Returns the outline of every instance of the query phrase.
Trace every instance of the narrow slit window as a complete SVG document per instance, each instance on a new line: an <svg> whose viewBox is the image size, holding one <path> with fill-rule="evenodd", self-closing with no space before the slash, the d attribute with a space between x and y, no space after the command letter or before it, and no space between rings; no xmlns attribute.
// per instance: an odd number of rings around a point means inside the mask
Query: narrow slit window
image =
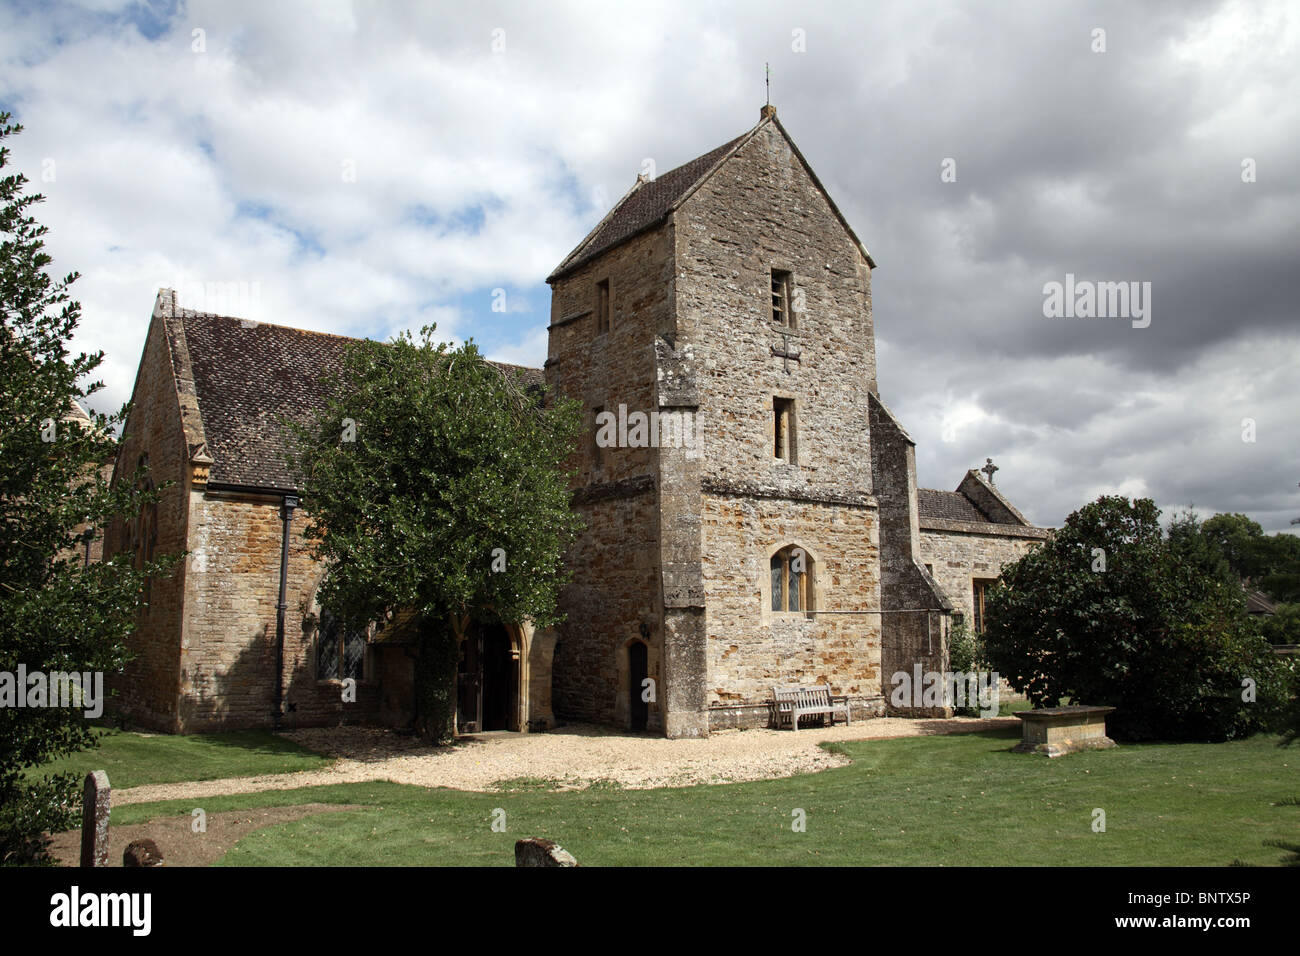
<svg viewBox="0 0 1300 956"><path fill-rule="evenodd" d="M596 331L598 335L608 332L610 328L610 293L609 280L605 279L596 283Z"/></svg>
<svg viewBox="0 0 1300 956"><path fill-rule="evenodd" d="M773 414L774 458L789 464L797 464L796 447L796 436L795 405L793 399L773 398Z"/></svg>

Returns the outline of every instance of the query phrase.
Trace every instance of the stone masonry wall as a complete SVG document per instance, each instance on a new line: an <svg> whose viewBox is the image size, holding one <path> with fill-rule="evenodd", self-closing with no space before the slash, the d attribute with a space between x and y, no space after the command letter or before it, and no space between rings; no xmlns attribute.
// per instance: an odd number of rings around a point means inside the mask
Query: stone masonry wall
<svg viewBox="0 0 1300 956"><path fill-rule="evenodd" d="M195 490L190 496L191 572L187 578L188 610L181 659L181 728L184 732L270 726L274 714L277 606L282 526L278 496L240 496ZM316 632L313 616L320 612L312 602L324 568L312 558L302 534L307 516L299 509L292 520L287 582L284 663L284 727L325 725L366 720L378 714L377 663L367 660L364 680L358 683L356 703L343 703L341 681L316 677Z"/></svg>
<svg viewBox="0 0 1300 956"><path fill-rule="evenodd" d="M182 428L164 320L155 317L150 323L133 393L131 413L118 451L114 481L133 481L142 456L146 456L155 487L173 481L158 500L156 555L179 554L186 549L187 521L187 447ZM151 582L148 608L137 616L137 626L126 642L134 657L121 675L105 675L111 697L107 708L131 723L162 731L176 731L178 716L178 663L186 567L181 560L171 575ZM104 551L109 557L125 549L126 528L117 522L105 530Z"/></svg>
<svg viewBox="0 0 1300 956"><path fill-rule="evenodd" d="M666 324L672 265L666 231L661 228L636 237L553 284L551 323L546 378L551 389L581 402L583 429L569 465L575 469L574 506L587 525L565 559L574 577L559 599L567 619L556 628L557 642L553 663L553 707L557 717L626 725L630 718L627 647L630 641L643 640L647 646L649 675L660 689L649 709L648 729L663 728L662 616L656 499L656 452L654 447L596 447L595 409L601 407L617 416L621 403L629 413L655 411L655 339ZM596 333L596 282L609 280L610 326L608 332Z"/></svg>
<svg viewBox="0 0 1300 956"><path fill-rule="evenodd" d="M588 527L576 540L565 560L574 577L559 598L568 618L556 628L558 639L553 660L553 710L560 719L583 720L626 726L629 717L625 649L629 641L644 640L648 651L648 676L658 683L662 678L658 664L661 644L653 594L657 587L654 496L649 487L640 494L576 506ZM647 729L660 729L662 718L658 700L650 705ZM649 636L642 637L643 624Z"/></svg>
<svg viewBox="0 0 1300 956"><path fill-rule="evenodd" d="M829 684L833 695L850 697L852 718L881 713L879 569L875 509L711 495L704 497L703 546L708 642L708 696L710 728L768 726L773 684ZM813 613L771 611L770 559L774 552L791 543L805 549L813 586Z"/></svg>
<svg viewBox="0 0 1300 956"><path fill-rule="evenodd" d="M1042 540L1042 532L1037 529L1021 529L1034 535L1025 537L1015 531L1014 526L994 526L978 532L949 530L923 526L921 530L921 559L932 567L932 574L950 600L965 617L968 625L973 623L973 583L975 579L996 579L1004 565L1015 561ZM998 533L1004 527L1006 532Z"/></svg>
<svg viewBox="0 0 1300 956"><path fill-rule="evenodd" d="M948 669L947 623L952 606L921 561L919 523L913 441L876 393L869 394L873 434L872 459L876 492L880 507L881 581L886 612L882 627L882 674L884 691L892 713L914 715L949 716L947 708L924 708L915 698L901 705L893 698L894 678L899 672L912 673L918 664L923 672L942 672Z"/></svg>
<svg viewBox="0 0 1300 956"><path fill-rule="evenodd" d="M867 393L875 387L875 354L870 302L870 270L863 256L779 130L769 122L689 198L674 216L679 275L676 280L677 335L695 346L705 449L705 479L750 482L787 494L828 493L842 497L871 495ZM783 328L772 323L771 269L792 272L792 297L801 294L805 305L789 338L789 351L801 353L798 362L772 356L771 348L784 349ZM779 396L796 400L797 467L777 463L773 450L773 399Z"/></svg>
<svg viewBox="0 0 1300 956"><path fill-rule="evenodd" d="M786 544L804 545L819 565L817 591L824 610L879 611L878 545L869 454L870 428L865 394L876 385L868 262L776 124L767 122L674 213L672 220L677 263L674 293L676 353L691 352L703 444L697 480L702 493L701 570L705 607L707 690L710 728L766 723L772 684L794 681L830 683L835 694L853 694L858 711L879 705L880 628L879 614L792 616L767 621L762 591L770 585L768 562L771 554ZM774 398L795 401L794 463L777 460L774 450ZM802 303L794 330L772 323L772 269L791 272L791 305ZM772 348L799 354L798 361L773 355ZM663 465L665 487L677 478Z"/></svg>

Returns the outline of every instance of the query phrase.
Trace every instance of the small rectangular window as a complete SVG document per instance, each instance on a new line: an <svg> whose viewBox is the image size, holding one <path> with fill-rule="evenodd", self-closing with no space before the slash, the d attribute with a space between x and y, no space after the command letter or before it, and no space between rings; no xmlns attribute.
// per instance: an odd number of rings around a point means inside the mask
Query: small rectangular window
<svg viewBox="0 0 1300 956"><path fill-rule="evenodd" d="M796 427L795 404L793 399L774 398L773 403L774 427L774 458L790 464L797 464Z"/></svg>
<svg viewBox="0 0 1300 956"><path fill-rule="evenodd" d="M598 335L608 332L610 328L610 295L609 280L605 279L596 283L596 331Z"/></svg>
<svg viewBox="0 0 1300 956"><path fill-rule="evenodd" d="M605 412L604 406L596 406L593 410L593 426L592 453L593 469L598 471L603 469L604 462L603 449L600 442L601 415Z"/></svg>
<svg viewBox="0 0 1300 956"><path fill-rule="evenodd" d="M773 269L771 275L772 320L774 324L792 329L795 328L795 319L791 306L791 272Z"/></svg>

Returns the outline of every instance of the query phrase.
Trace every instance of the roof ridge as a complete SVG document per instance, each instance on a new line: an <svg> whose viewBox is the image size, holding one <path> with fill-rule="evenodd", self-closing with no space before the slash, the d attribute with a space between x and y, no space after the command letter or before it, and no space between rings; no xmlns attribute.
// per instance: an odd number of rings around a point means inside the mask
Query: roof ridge
<svg viewBox="0 0 1300 956"><path fill-rule="evenodd" d="M173 316L183 322L188 319L211 319L237 322L250 328L263 326L315 337L336 339L349 342L380 341L366 337L352 336L272 322L244 318L199 310L176 307L173 311ZM494 365L531 371L543 371L538 367L516 363L493 360L483 353L483 360Z"/></svg>

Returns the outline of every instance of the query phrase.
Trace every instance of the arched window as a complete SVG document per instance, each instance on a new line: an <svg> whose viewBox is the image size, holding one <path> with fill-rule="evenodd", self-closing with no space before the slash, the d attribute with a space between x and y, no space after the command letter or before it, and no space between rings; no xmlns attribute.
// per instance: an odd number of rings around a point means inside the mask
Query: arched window
<svg viewBox="0 0 1300 956"><path fill-rule="evenodd" d="M812 611L814 606L812 559L803 548L791 545L775 553L770 560L771 586L771 609L778 612L789 611Z"/></svg>
<svg viewBox="0 0 1300 956"><path fill-rule="evenodd" d="M359 681L364 677L365 631L346 630L335 616L325 609L321 611L318 635L317 679L324 680L353 678Z"/></svg>

